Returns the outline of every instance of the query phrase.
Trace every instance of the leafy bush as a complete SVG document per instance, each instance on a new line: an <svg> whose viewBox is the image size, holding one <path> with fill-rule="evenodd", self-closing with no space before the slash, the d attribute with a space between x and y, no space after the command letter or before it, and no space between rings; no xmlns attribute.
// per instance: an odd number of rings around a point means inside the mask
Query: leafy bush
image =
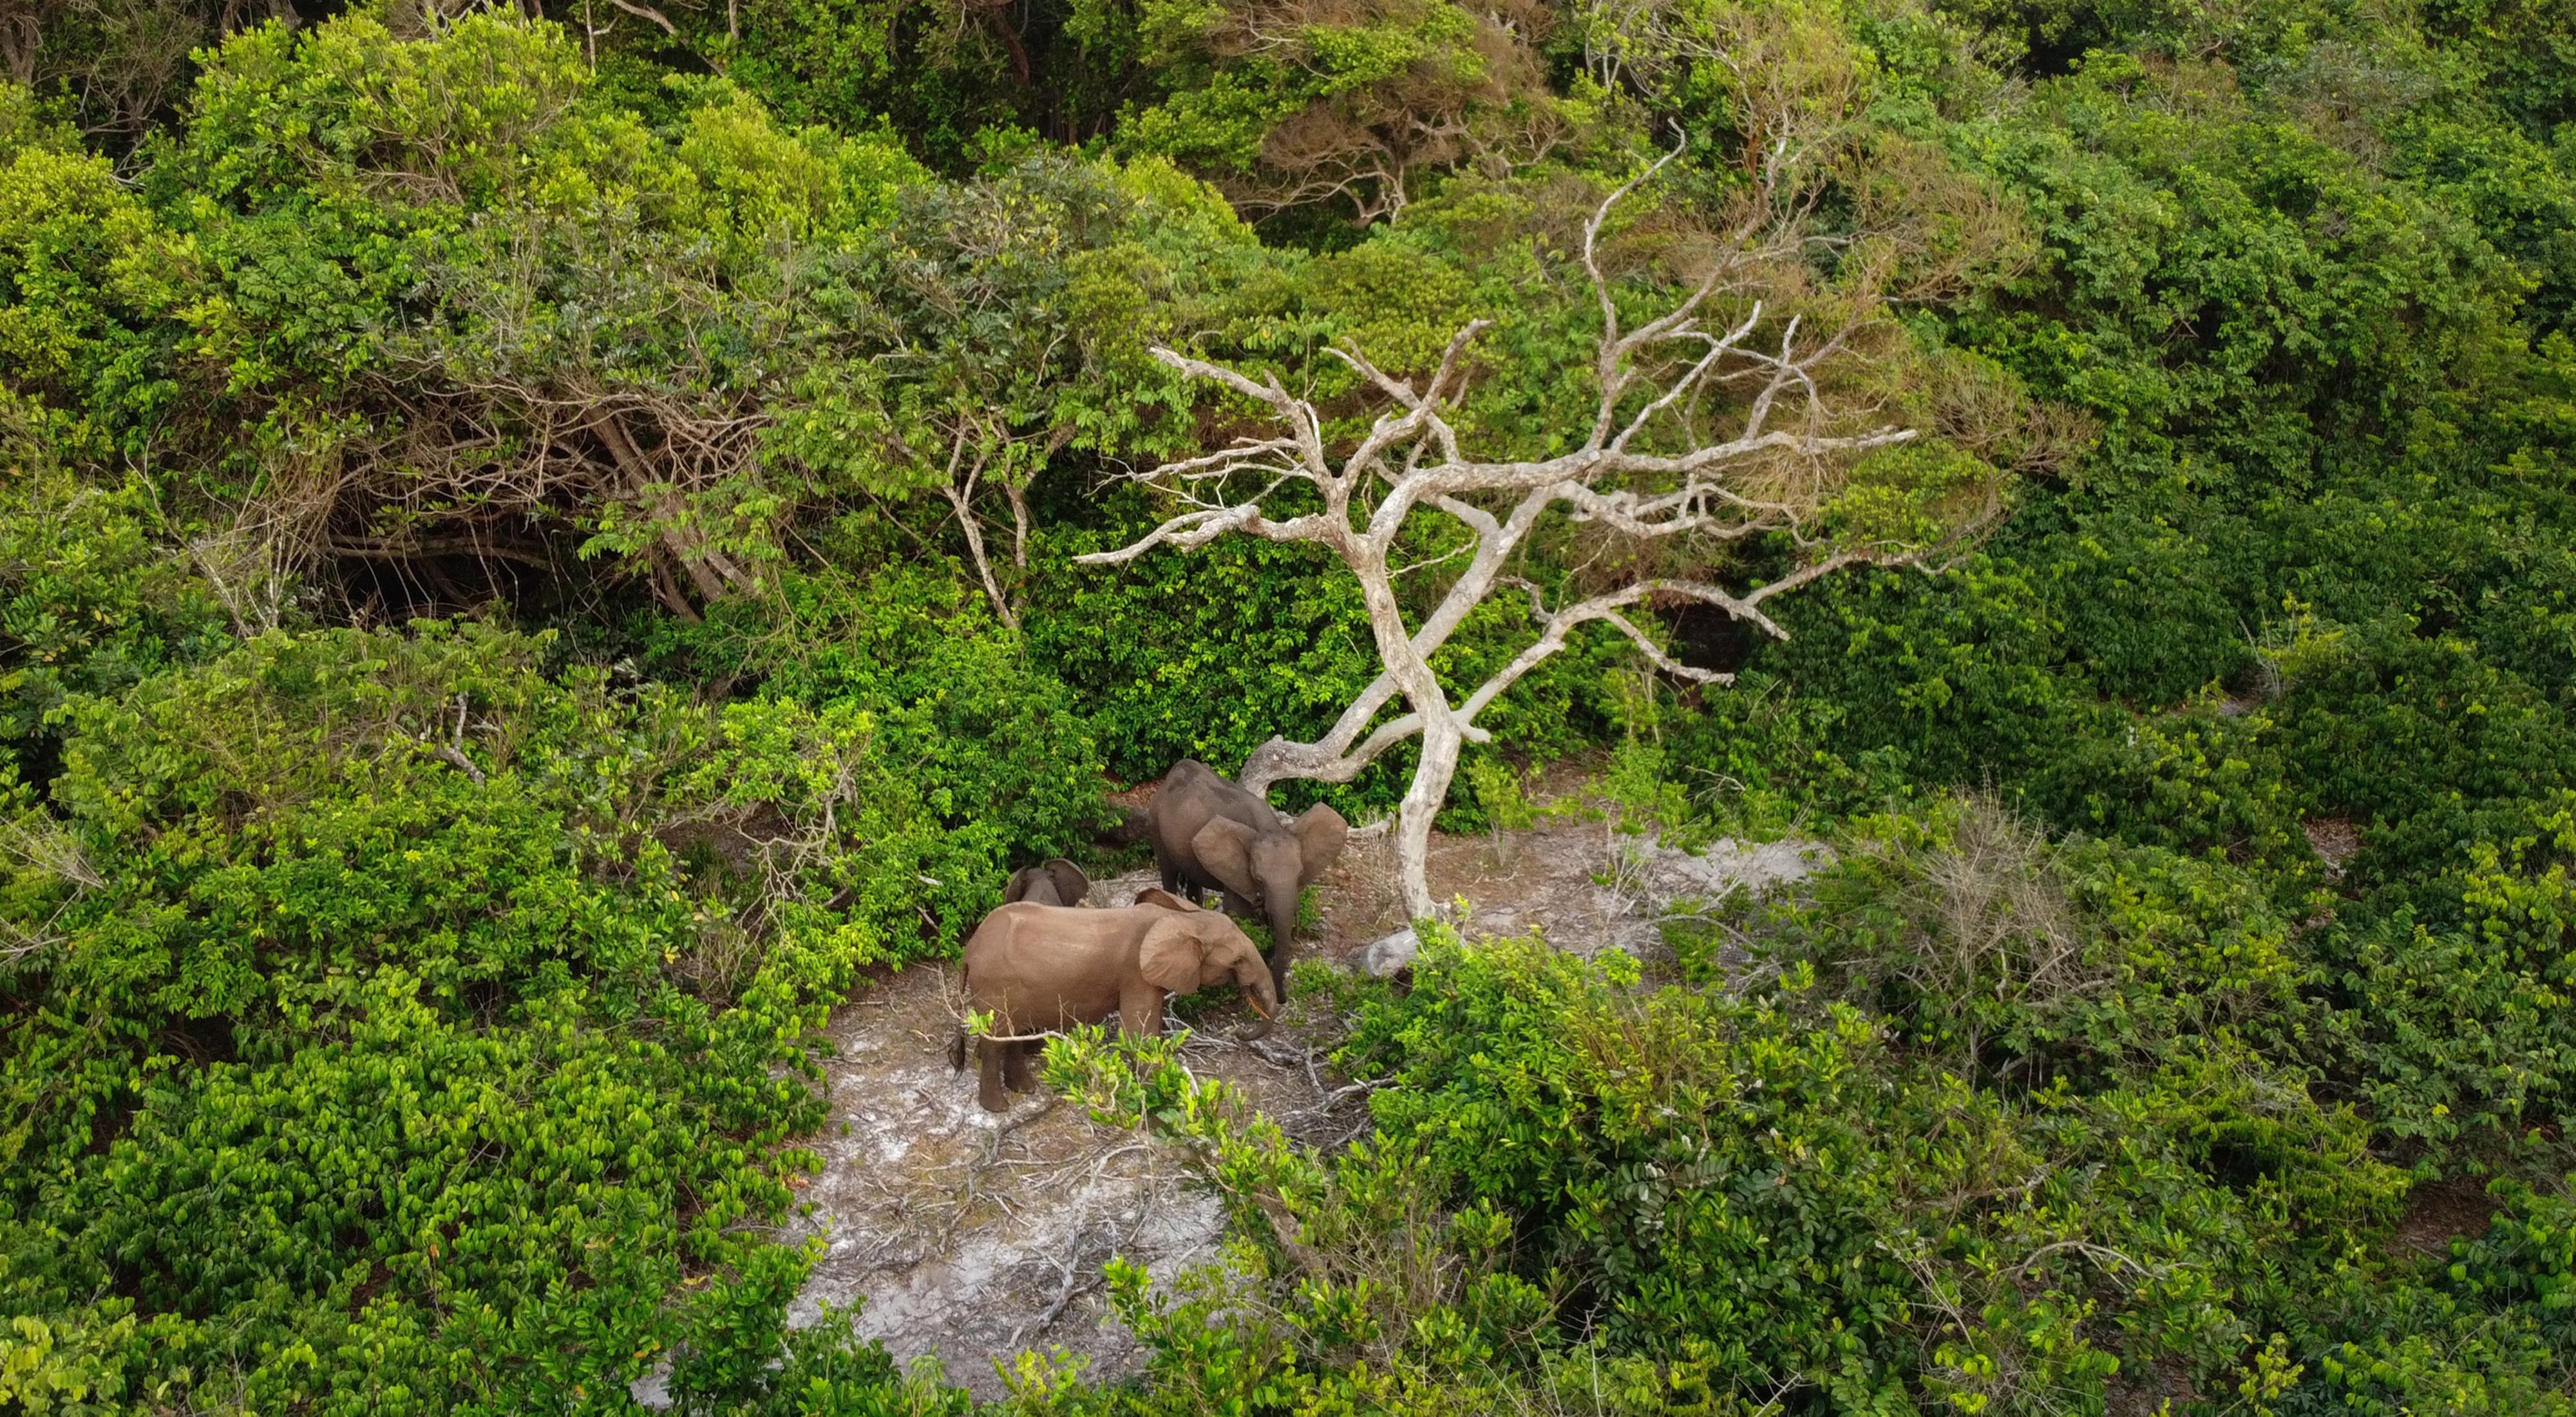
<svg viewBox="0 0 2576 1417"><path fill-rule="evenodd" d="M156 524L153 487L139 478L116 486L88 483L64 465L56 442L65 430L25 403L0 403L0 569L0 711L0 763L37 782L57 768L58 734L52 718L74 694L117 694L152 672L221 650L227 625L213 593L167 546Z"/></svg>
<svg viewBox="0 0 2576 1417"><path fill-rule="evenodd" d="M2438 918L2424 919L2409 905L2383 915L2364 912L2326 934L2321 952L2333 972L2335 1011L2329 1036L2391 1136L2438 1147L2476 1141L2556 1115L2571 1083L2563 1001L2571 984L2569 862L2576 845L2576 815L2562 790L2550 815L2501 851L2487 841L2470 846L2470 868L2442 882L2453 894Z"/></svg>
<svg viewBox="0 0 2576 1417"><path fill-rule="evenodd" d="M769 1241L822 1101L812 1032L867 968L939 957L993 904L1006 866L1088 842L1105 788L1321 729L1375 672L1361 608L1300 549L1238 539L1105 571L1071 565L1175 511L1126 475L1248 431L1145 353L1161 339L1296 387L1329 440L1363 434L1402 397L1324 352L1341 341L1416 388L1470 318L1461 436L1534 461L1587 437L1598 263L1622 312L1740 245L1768 153L1835 153L1754 342L1836 327L1856 289L1905 290L1848 394L1922 436L1872 459L1818 532L1904 539L1925 507L1973 487L1992 534L1937 575L1859 568L1779 604L1784 640L1643 604L1639 629L1734 686L1654 684L1622 637L1579 638L1488 711L1449 828L1508 827L1531 763L1592 753L1622 826L1682 843L1799 832L1832 847L1805 883L1672 920L1673 970L1430 930L1408 986L1302 976L1374 1123L1348 1151L1306 1151L1158 1044L1059 1046L1057 1083L1194 1154L1236 1225L1223 1273L1111 1279L1148 1371L1115 1386L1015 1354L1002 1410L1021 1412L2565 1412L2570 1388L2567 1157L2576 685L2576 143L2565 17L2521 0L2390 7L2128 3L1339 5L1058 0L937 10L894 0L322 7L292 25L203 0L41 0L1 20L0 594L0 1410L272 1412L610 1410L650 1372L687 1411L950 1413L966 1399L828 1322L784 1331L809 1255ZM1603 502L1537 526L1509 570L1545 602L1667 569ZM1473 680L1531 642L1519 601L1462 626L1435 668ZM2427 1261L2415 1185L2492 1181L2493 1211ZM1397 543L1407 612L1435 605L1461 545L1421 519ZM1409 765L1402 749L1349 785L1284 793L1382 809ZM1792 564L1780 541L1711 543L1752 585ZM1680 149L1597 233L1601 196ZM1731 330L1750 302L1720 288L1699 308Z"/></svg>
<svg viewBox="0 0 2576 1417"><path fill-rule="evenodd" d="M958 580L898 570L867 581L830 573L784 575L776 599L721 603L701 626L663 620L647 643L645 661L661 677L702 679L823 713L864 709L875 741L919 794L920 808L955 840L999 856L1042 856L1072 851L1099 825L1102 772L1098 731L1062 683L1029 661L1024 638L995 624L981 603Z"/></svg>
<svg viewBox="0 0 2576 1417"><path fill-rule="evenodd" d="M341 631L259 637L198 669L160 673L120 696L71 702L56 819L15 802L9 987L31 1006L11 1028L0 1075L10 1106L11 1282L62 1353L118 1335L87 1378L105 1395L236 1393L258 1407L365 1402L396 1410L514 1410L532 1401L566 1404L643 1374L659 1351L702 1342L699 1312L665 1305L684 1280L746 1267L740 1283L793 1288L803 1262L738 1230L787 1206L788 1140L822 1115L802 1039L859 965L939 950L998 892L1000 837L949 834L889 766L866 711L767 698L710 711L660 689L619 695L597 671L543 672L546 642L482 626L423 623L412 636Z"/></svg>
<svg viewBox="0 0 2576 1417"><path fill-rule="evenodd" d="M1264 1412L1314 1402L1421 1401L1511 1372L1547 1384L1562 1365L1596 1362L1684 1410L1734 1410L1793 1392L1802 1411L1918 1393L1959 1405L2101 1404L2123 1366L2172 1354L2199 1372L2232 1373L2266 1304L2296 1302L2288 1274L2335 1261L2347 1236L2385 1222L2403 1179L2365 1158L2366 1127L2308 1102L2298 1084L2216 1037L2175 1040L2160 1058L2010 1095L1905 1063L1892 1033L1851 1004L1820 1001L1801 973L1765 998L1647 986L1622 956L1589 963L1529 941L1482 940L1470 949L1436 931L1417 960L1410 993L1362 990L1341 1066L1386 1081L1372 1094L1376 1139L1338 1158L1309 1154L1159 1053L1131 1060L1088 1042L1051 1052L1050 1074L1112 1120L1145 1121L1193 1148L1245 1235L1230 1278L1203 1276L1176 1303L1123 1294L1121 1308L1160 1344L1158 1393Z"/></svg>

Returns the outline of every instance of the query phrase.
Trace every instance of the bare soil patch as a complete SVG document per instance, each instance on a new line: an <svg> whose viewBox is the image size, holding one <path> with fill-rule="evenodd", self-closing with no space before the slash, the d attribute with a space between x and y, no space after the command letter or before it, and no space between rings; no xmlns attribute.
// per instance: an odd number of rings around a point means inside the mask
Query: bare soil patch
<svg viewBox="0 0 2576 1417"><path fill-rule="evenodd" d="M2361 843L2360 832L2353 822L2344 818L2318 818L2301 823L2303 832L2316 855L2332 870L2338 873L2358 853Z"/></svg>
<svg viewBox="0 0 2576 1417"><path fill-rule="evenodd" d="M820 1304L865 1302L856 1326L903 1362L931 1356L982 1400L1001 1395L995 1363L1024 1348L1062 1348L1087 1358L1094 1376L1113 1379L1138 1369L1145 1355L1108 1312L1101 1291L1104 1263L1122 1254L1164 1279L1219 1261L1224 1219L1216 1199L1194 1188L1177 1154L1143 1136L1097 1125L1077 1106L1034 1093L998 1116L978 1107L974 1075L949 1066L959 987L955 966L920 965L884 975L838 1010L828 1032L831 1120L811 1144L824 1161L803 1192L811 1205L796 1234L821 1236L827 1249L799 1301L795 1322L819 1318ZM1611 944L1647 955L1661 948L1654 918L1678 895L1714 900L1735 886L1803 876L1813 854L1792 843L1719 848L1699 857L1611 831L1602 819L1565 813L1497 844L1489 837L1436 837L1430 868L1436 892L1469 900L1469 936L1532 933L1587 955ZM1321 1065L1336 1025L1290 1022L1250 1045L1233 1036L1250 1017L1239 1001L1176 1023L1195 1027L1184 1056L1198 1076L1224 1079L1301 1141L1327 1149L1348 1143L1367 1122L1361 1100ZM1317 890L1323 925L1300 951L1345 964L1369 941L1403 925L1387 840L1358 838ZM1094 884L1091 905L1123 905L1156 880L1150 868Z"/></svg>
<svg viewBox="0 0 2576 1417"><path fill-rule="evenodd" d="M2154 1359L2142 1367L2127 1363L2111 1378L2109 1410L2111 1417L2168 1417L2177 1405L2202 1401L2185 1363L2171 1356Z"/></svg>
<svg viewBox="0 0 2576 1417"><path fill-rule="evenodd" d="M1061 1348L1088 1359L1094 1375L1112 1379L1138 1368L1144 1355L1106 1310L1102 1268L1115 1255L1144 1264L1161 1280L1218 1261L1224 1221L1217 1200L1192 1188L1176 1154L1143 1136L1099 1126L1081 1108L1043 1092L1017 1097L1007 1114L985 1113L977 1103L974 1073L952 1071L948 1055L958 981L954 965L917 965L883 978L838 1011L829 1030L832 1119L812 1144L825 1161L803 1192L811 1207L797 1235L820 1235L827 1246L790 1320L811 1323L825 1300L844 1307L864 1299L856 1332L882 1341L900 1362L931 1356L982 1401L1002 1395L994 1363L1020 1350ZM1248 1046L1231 1036L1250 1016L1235 1004L1201 1016L1183 1056L1197 1075L1225 1079L1299 1138L1326 1146L1348 1138L1366 1118L1357 1096L1338 1096L1304 1030L1289 1025Z"/></svg>
<svg viewBox="0 0 2576 1417"><path fill-rule="evenodd" d="M2451 1241L2484 1234L2499 1206L2487 1193L2483 1182L2473 1177L2459 1177L2414 1187L2407 1195L2407 1209L2392 1238L2392 1248L2401 1255L2449 1256Z"/></svg>
<svg viewBox="0 0 2576 1417"><path fill-rule="evenodd" d="M1467 901L1462 927L1467 937L1539 935L1555 946L1588 957L1611 947L1650 961L1667 954L1658 923L1681 901L1715 904L1740 885L1754 890L1803 878L1825 859L1821 845L1796 839L1760 844L1721 839L1699 854L1617 829L1615 812L1582 796L1578 784L1559 779L1560 794L1530 830L1478 835L1434 834L1427 870L1434 895L1444 902ZM1322 920L1317 951L1346 965L1364 945L1407 924L1400 897L1392 837L1381 835L1355 838L1316 890Z"/></svg>

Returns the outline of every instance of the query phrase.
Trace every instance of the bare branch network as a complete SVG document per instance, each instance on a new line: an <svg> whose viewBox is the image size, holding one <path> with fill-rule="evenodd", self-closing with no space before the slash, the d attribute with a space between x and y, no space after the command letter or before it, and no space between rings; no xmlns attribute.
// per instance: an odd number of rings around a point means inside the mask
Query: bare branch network
<svg viewBox="0 0 2576 1417"><path fill-rule="evenodd" d="M1429 830L1464 743L1488 740L1476 717L1587 622L1605 622L1630 638L1657 668L1690 680L1725 683L1728 676L1679 664L1627 614L1637 605L1696 600L1785 639L1763 606L1772 598L1855 562L1906 559L1904 548L1831 547L1808 531L1834 463L1915 436L1900 426L1834 433L1819 368L1844 353L1849 328L1812 339L1796 317L1761 341L1764 302L1741 296L1762 253L1722 261L1672 309L1627 331L1598 258L1600 231L1614 206L1678 155L1678 149L1606 199L1585 223L1580 253L1602 317L1595 369L1599 400L1581 447L1542 461L1479 461L1464 455L1451 417L1465 390L1470 345L1489 322L1473 321L1457 332L1425 388L1385 374L1355 347L1330 350L1393 404L1344 455L1332 454L1318 409L1280 384L1157 346L1152 356L1185 376L1218 384L1264 407L1278 432L1134 475L1187 506L1130 546L1077 558L1086 565L1124 564L1159 546L1195 549L1231 532L1331 547L1360 584L1383 671L1316 742L1268 741L1244 763L1240 780L1258 792L1289 778L1348 783L1388 747L1419 734L1423 763L1402 810L1400 838L1409 907L1422 916L1433 907L1422 875ZM1814 554L1796 570L1770 583L1735 591L1707 579L1652 574L1550 609L1537 587L1508 573L1513 556L1553 510L1631 543L1734 542L1763 532L1786 532ZM1505 585L1528 593L1538 630L1535 640L1482 683L1453 698L1429 663L1476 606ZM1427 507L1467 530L1473 554L1436 606L1413 628L1403 622L1390 561L1408 519ZM1720 392L1742 413L1731 438L1694 437L1706 401ZM1293 483L1312 488L1321 510L1274 518L1264 504ZM1741 297L1741 317L1703 326L1712 304ZM1376 723L1398 694L1409 711Z"/></svg>

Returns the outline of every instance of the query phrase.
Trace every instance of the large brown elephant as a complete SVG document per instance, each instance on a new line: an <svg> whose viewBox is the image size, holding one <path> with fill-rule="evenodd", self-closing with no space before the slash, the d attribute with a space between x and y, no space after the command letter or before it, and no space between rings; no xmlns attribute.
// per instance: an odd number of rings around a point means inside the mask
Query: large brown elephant
<svg viewBox="0 0 2576 1417"><path fill-rule="evenodd" d="M1030 902L1043 905L1076 906L1083 904L1091 884L1086 875L1070 861L1055 857L1042 865L1022 868L1010 877L1006 887L1005 903Z"/></svg>
<svg viewBox="0 0 2576 1417"><path fill-rule="evenodd" d="M988 1112L1007 1109L1006 1091L1027 1091L1032 1085L1030 1062L1040 1045L1034 1041L996 1041L1102 1021L1114 1011L1128 1036L1151 1036L1160 1033L1167 994L1187 994L1232 979L1245 989L1255 1012L1267 1020L1278 1008L1278 995L1256 947L1233 921L1160 891L1148 890L1131 908L1095 909L1020 903L1003 905L984 920L964 947L965 985L969 1008L990 1014L996 1038L978 1039L979 1101ZM963 1068L966 1036L961 1032L952 1046L952 1066Z"/></svg>
<svg viewBox="0 0 2576 1417"><path fill-rule="evenodd" d="M1285 997L1293 932L1302 890L1322 875L1341 852L1350 831L1347 822L1329 806L1317 804L1290 822L1261 797L1190 759L1174 765L1151 801L1149 833L1164 890L1192 896L1207 889L1221 891L1229 912L1267 922L1271 935L1270 963L1274 988Z"/></svg>

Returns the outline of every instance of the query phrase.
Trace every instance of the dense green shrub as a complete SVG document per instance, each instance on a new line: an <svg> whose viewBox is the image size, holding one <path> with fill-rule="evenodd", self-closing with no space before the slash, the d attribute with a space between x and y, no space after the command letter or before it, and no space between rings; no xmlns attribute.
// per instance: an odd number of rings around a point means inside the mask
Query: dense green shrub
<svg viewBox="0 0 2576 1417"><path fill-rule="evenodd" d="M1374 675L1376 662L1355 587L1329 573L1328 560L1312 548L1237 542L1194 556L1145 557L1124 575L1104 576L1067 568L1042 580L1031 619L1031 653L1086 696L1109 752L1110 770L1125 781L1150 780L1182 757L1201 757L1228 771L1274 732L1296 736L1319 732ZM1098 549L1112 540L1085 536L1077 549Z"/></svg>
<svg viewBox="0 0 2576 1417"><path fill-rule="evenodd" d="M2391 1136L2434 1145L2482 1142L2560 1117L2573 1077L2564 1006L2576 961L2570 953L2569 865L2576 848L2576 815L2563 788L2546 816L2521 828L2501 849L2490 841L2470 844L2465 869L2441 879L2447 907L2420 917L2411 903L2384 914L2362 910L2323 934L2320 949L2337 1006L2331 1038L2345 1054L2350 1086L2367 1095Z"/></svg>
<svg viewBox="0 0 2576 1417"><path fill-rule="evenodd" d="M1103 782L1098 730L1064 685L1028 661L1021 637L997 625L961 579L897 571L864 583L831 574L783 576L777 598L720 604L702 625L663 620L654 626L644 660L660 678L694 678L819 710L854 707L866 710L880 752L901 764L926 813L952 836L997 852L1053 854L1074 850L1096 825Z"/></svg>
<svg viewBox="0 0 2576 1417"><path fill-rule="evenodd" d="M21 403L0 404L0 598L0 754L0 765L14 767L25 780L40 781L55 769L59 735L51 717L74 694L116 694L151 673L225 647L227 622L209 586L172 552L154 506L154 488L142 478L106 485L86 481L64 465L57 441L69 431Z"/></svg>
<svg viewBox="0 0 2576 1417"><path fill-rule="evenodd" d="M1434 1411L1464 1401L1541 1411L1565 1373L1593 1375L1604 1411L1725 1411L1783 1395L1794 1412L1913 1400L1968 1410L2096 1411L2183 1383L2290 1411L2565 1411L2564 1201L2508 1182L2490 1230L2421 1265L2378 1251L2410 1180L2369 1155L2376 1127L2356 1110L2318 1101L2315 1076L2277 1062L2320 1025L2302 931L2279 912L2259 871L2108 842L2051 845L1985 800L1855 824L1819 877L1736 916L1736 989L1656 987L1615 953L1589 963L1532 941L1428 939L1406 990L1334 984L1324 1006L1354 1019L1339 1063L1376 1083L1374 1140L1339 1156L1305 1151L1157 1044L1135 1058L1080 1040L1051 1054L1051 1076L1112 1120L1149 1124L1191 1148L1239 1223L1231 1264L1156 1298L1133 1272L1116 1277L1119 1309L1156 1347L1153 1386L1122 1396L1022 1372L1033 1411Z"/></svg>
<svg viewBox="0 0 2576 1417"><path fill-rule="evenodd" d="M1726 246L1779 144L1845 154L1766 319L1815 331L1877 270L1908 292L1852 394L1927 435L1880 470L2009 469L1988 537L1937 573L1857 569L1774 605L1785 641L1675 613L1642 627L1735 685L1654 684L1619 636L1584 635L1491 709L1448 827L1499 825L1536 762L1587 753L1623 825L1680 841L1801 832L1832 849L1794 889L1674 907L1671 970L1432 930L1405 985L1304 978L1374 1112L1353 1149L1308 1152L1155 1045L1058 1049L1057 1082L1191 1150L1236 1222L1230 1268L1161 1288L1120 1266L1112 1301L1151 1351L1138 1382L1104 1387L1031 1355L1010 1358L1008 1412L1849 1412L2552 1413L2569 1404L2568 1157L2576 732L2576 145L2566 17L2520 0L2385 7L2116 3L1515 5L742 0L738 5L306 5L293 23L199 0L41 0L5 27L0 142L0 1410L609 1411L652 1371L685 1411L956 1413L965 1398L828 1323L782 1332L808 1259L765 1238L822 1108L811 1033L866 968L940 956L992 904L1006 866L1093 840L1104 788L1323 728L1376 671L1350 583L1299 548L1243 541L1077 568L1175 510L1126 475L1252 430L1144 352L1163 339L1310 395L1331 442L1393 407L1332 345L1417 382L1476 318L1459 432L1499 456L1545 458L1580 442L1595 379L1584 216L1678 137L1683 151L1591 246L1630 325ZM1552 519L1511 569L1552 604L1657 553ZM2408 1187L2492 1180L2495 1213L2418 1259ZM1437 667L1467 680L1530 641L1518 598L1472 616ZM1434 603L1452 551L1422 519L1400 545L1408 610ZM1403 749L1331 797L1357 816L1393 801ZM1775 541L1709 550L1754 584L1790 563ZM1798 102L1767 110L1738 84L1772 62Z"/></svg>
<svg viewBox="0 0 2576 1417"><path fill-rule="evenodd" d="M31 1006L12 1021L0 1075L10 1106L8 1214L20 1311L110 1343L101 1393L236 1394L249 1405L507 1411L612 1390L701 1332L697 1311L666 1306L683 1278L748 1266L740 1283L793 1288L802 1262L736 1230L787 1205L785 1141L821 1117L803 1037L860 966L940 950L992 902L1011 841L998 819L952 833L899 770L901 743L852 702L761 698L709 709L655 687L621 694L596 670L544 671L545 642L483 626L424 623L411 634L268 634L196 669L160 673L121 695L71 701L53 818L21 793L13 805L9 988Z"/></svg>
<svg viewBox="0 0 2576 1417"><path fill-rule="evenodd" d="M1192 1144L1252 1238L1234 1261L1239 1277L1173 1309L1127 1299L1165 1346L1164 1385L1263 1412L1319 1400L1368 1406L1359 1374L1382 1373L1400 1394L1588 1358L1656 1379L1688 1411L1687 1394L1755 1401L1786 1391L1795 1410L1842 1410L1912 1394L2020 1408L2042 1395L2099 1412L2117 1371L2168 1357L2214 1377L2245 1366L2271 1306L2299 1303L2294 1275L2336 1262L2350 1237L2386 1222L2403 1177L2367 1160L2360 1120L2307 1103L2300 1085L2217 1033L2184 1035L2170 1016L2130 1025L2166 1041L2135 1060L2016 1092L1992 1093L1906 1059L1910 1044L1860 1008L1818 999L1813 974L1794 972L1766 998L1647 986L1622 956L1589 963L1532 942L1486 940L1466 949L1444 935L1427 942L1409 993L1365 995L1342 1064L1382 1078L1372 1147L1333 1159L1302 1152L1167 1061L1136 1075L1082 1047L1054 1060L1054 1075L1113 1116L1147 1119ZM1414 1264L1445 1277L1436 1292L1406 1286Z"/></svg>

